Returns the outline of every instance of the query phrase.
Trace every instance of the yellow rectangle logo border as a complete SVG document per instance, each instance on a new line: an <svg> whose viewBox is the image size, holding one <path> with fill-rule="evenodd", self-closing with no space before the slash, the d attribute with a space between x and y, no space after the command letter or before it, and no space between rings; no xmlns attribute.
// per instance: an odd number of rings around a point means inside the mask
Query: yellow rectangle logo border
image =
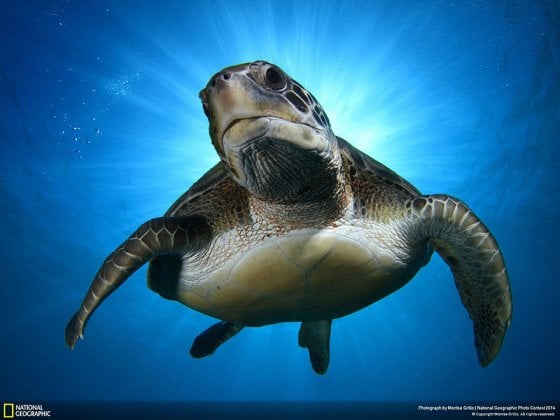
<svg viewBox="0 0 560 420"><path fill-rule="evenodd" d="M15 404L13 403L4 403L3 406L3 418L7 419L11 419L15 417ZM9 410L11 410L11 413L9 413Z"/></svg>

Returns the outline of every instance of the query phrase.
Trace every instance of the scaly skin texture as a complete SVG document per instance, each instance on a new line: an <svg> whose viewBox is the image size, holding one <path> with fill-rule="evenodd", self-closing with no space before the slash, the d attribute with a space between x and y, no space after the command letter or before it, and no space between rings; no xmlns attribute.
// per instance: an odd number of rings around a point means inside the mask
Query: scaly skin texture
<svg viewBox="0 0 560 420"><path fill-rule="evenodd" d="M149 261L148 286L162 296L221 320L198 336L191 349L192 357L206 357L245 327L292 321L300 321L299 345L308 350L313 370L321 375L327 371L330 359L330 335L332 321L369 305L404 286L429 259L435 249L451 268L460 297L474 324L475 343L480 364L486 367L497 355L510 322L512 310L511 295L505 264L496 240L474 213L460 200L444 195L421 196L418 190L395 173L333 134L327 116L313 96L278 68L264 61L230 67L216 74L201 93L204 110L209 119L211 136L221 161L173 204L164 216L145 223L104 261L79 309L66 328L66 342L72 349L95 309L138 268Z"/></svg>
<svg viewBox="0 0 560 420"><path fill-rule="evenodd" d="M418 240L429 240L435 249L450 267L463 304L467 310L474 325L475 344L480 364L485 367L496 357L500 349L506 330L509 326L512 313L511 294L506 268L496 240L488 229L468 207L458 199L445 195L428 195L409 201L406 206L406 217L413 220L412 236Z"/></svg>
<svg viewBox="0 0 560 420"><path fill-rule="evenodd" d="M145 263L157 255L188 253L195 252L210 240L211 232L210 228L202 219L194 217L185 217L169 218L163 217L150 220L139 227L124 243L108 256L96 275L78 311L72 318L67 326L65 333L65 339L68 346L73 348L78 338L83 337L83 331L90 316L103 301L108 296L139 268Z"/></svg>

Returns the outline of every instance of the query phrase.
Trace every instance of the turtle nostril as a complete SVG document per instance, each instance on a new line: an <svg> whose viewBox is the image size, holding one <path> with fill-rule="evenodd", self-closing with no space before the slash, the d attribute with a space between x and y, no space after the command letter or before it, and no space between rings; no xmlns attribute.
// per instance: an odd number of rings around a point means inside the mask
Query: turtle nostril
<svg viewBox="0 0 560 420"><path fill-rule="evenodd" d="M227 81L231 78L232 74L228 71L225 72L217 74L212 78L210 82L210 86L213 88L220 84L220 82Z"/></svg>

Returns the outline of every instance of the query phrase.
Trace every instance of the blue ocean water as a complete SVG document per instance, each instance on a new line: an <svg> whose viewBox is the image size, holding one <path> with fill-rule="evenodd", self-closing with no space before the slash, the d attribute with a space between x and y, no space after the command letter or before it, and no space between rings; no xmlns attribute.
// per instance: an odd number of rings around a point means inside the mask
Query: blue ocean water
<svg viewBox="0 0 560 420"><path fill-rule="evenodd" d="M532 403L559 400L560 290L558 279L560 119L560 7L557 1L458 2L448 1L239 1L5 1L0 2L0 297L0 401L210 401L517 402ZM104 258L142 222L163 214L176 198L217 161L198 96L208 79L222 67L258 59L275 62L314 94L326 110L335 132L405 177L424 193L447 193L460 197L474 209L498 238L508 266L514 299L514 316L500 355L487 369L477 366L471 323L458 297L449 268L437 256L404 288L376 304L333 323L330 371L324 376L313 374L306 351L297 347L297 323L247 329L206 359L196 360L187 355L193 338L215 321L154 294L145 287L145 267L112 295L93 316L84 338L71 353L64 344L63 332Z"/></svg>

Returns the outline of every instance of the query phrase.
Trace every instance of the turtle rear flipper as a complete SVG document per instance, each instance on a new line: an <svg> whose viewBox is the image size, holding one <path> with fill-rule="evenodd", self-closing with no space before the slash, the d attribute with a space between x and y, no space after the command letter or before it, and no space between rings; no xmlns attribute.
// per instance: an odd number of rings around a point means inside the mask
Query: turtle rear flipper
<svg viewBox="0 0 560 420"><path fill-rule="evenodd" d="M83 331L89 318L95 310L103 301L107 297L130 277L137 269L157 255L174 254L189 254L197 251L207 244L211 235L211 229L206 220L200 217L163 217L150 220L142 225L119 247L109 255L97 273L83 301L79 310L71 319L66 328L65 335L66 344L72 349L79 338L83 338Z"/></svg>
<svg viewBox="0 0 560 420"><path fill-rule="evenodd" d="M214 353L219 346L234 336L243 329L243 326L237 325L226 321L222 321L215 324L196 337L190 351L190 355L195 358L200 358L208 356Z"/></svg>
<svg viewBox="0 0 560 420"><path fill-rule="evenodd" d="M325 320L321 321L302 321L299 333L298 342L301 347L308 349L313 370L320 375L325 374L328 368L330 360L330 346L331 320Z"/></svg>
<svg viewBox="0 0 560 420"><path fill-rule="evenodd" d="M407 203L407 216L413 219L414 226L413 233L415 241L429 239L435 249L450 267L463 304L467 310L474 325L475 344L480 364L485 367L497 356L511 319L512 309L511 293L508 277L502 255L495 239L488 229L468 207L458 199L445 195L430 195L419 197Z"/></svg>

